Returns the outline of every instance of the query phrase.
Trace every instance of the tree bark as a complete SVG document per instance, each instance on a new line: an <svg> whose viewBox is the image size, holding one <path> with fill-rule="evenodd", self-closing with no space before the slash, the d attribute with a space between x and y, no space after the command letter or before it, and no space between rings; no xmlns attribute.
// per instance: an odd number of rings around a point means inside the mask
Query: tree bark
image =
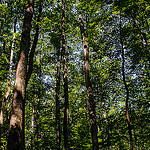
<svg viewBox="0 0 150 150"><path fill-rule="evenodd" d="M79 18L79 24L81 33L81 37L82 41L84 54L85 60L84 64L85 78L86 85L88 98L89 104L89 112L90 124L92 140L93 146L93 150L99 150L98 139L97 135L98 129L96 123L96 117L95 106L94 97L92 92L92 88L90 78L89 60L89 53L88 46L85 35L83 19L82 15L80 13Z"/></svg>
<svg viewBox="0 0 150 150"><path fill-rule="evenodd" d="M62 0L62 49L63 65L63 74L64 90L65 103L64 118L64 125L63 129L64 139L64 144L65 150L69 150L68 139L68 116L69 108L68 93L68 86L67 71L67 67L66 54L65 49L66 45L65 38L65 12L64 1Z"/></svg>
<svg viewBox="0 0 150 150"><path fill-rule="evenodd" d="M37 44L39 35L39 22L41 21L41 17L42 7L43 0L40 1L39 10L39 14L37 18L36 32L34 38L33 44L30 52L29 61L29 66L27 74L26 83L26 87L28 83L33 71L33 60ZM31 134L32 132L31 141L31 149L33 149L34 145L33 137L34 125L34 101L33 99L32 106L33 104L32 108L32 112L31 127ZM38 97L38 101L37 114L39 117L39 110L40 100L39 96L40 98L39 94L40 96L40 91L39 92ZM37 120L37 124L36 133L35 135L38 140L38 129L39 123ZM41 65L40 68L40 73L39 78L41 78ZM41 62L41 57L40 60ZM39 89L40 90L40 87Z"/></svg>
<svg viewBox="0 0 150 150"><path fill-rule="evenodd" d="M60 133L61 135L60 130L60 100L59 96L60 90L60 70L61 66L60 68L60 64L59 60L60 62L59 58L60 54L60 49L58 48L56 48L57 52L57 67L56 82L56 130L57 138L56 136L57 146L57 150L61 150L60 149L61 138Z"/></svg>
<svg viewBox="0 0 150 150"><path fill-rule="evenodd" d="M33 60L35 52L35 51L37 45L39 34L39 22L41 21L41 17L42 7L43 0L40 1L39 12L38 10L39 14L37 19L36 32L34 38L33 44L30 52L29 61L29 65L26 81L26 85L27 85L30 78L32 74L33 70Z"/></svg>
<svg viewBox="0 0 150 150"><path fill-rule="evenodd" d="M34 2L33 0L29 0L26 8L23 26L23 28L20 46L20 55L16 71L16 76L15 80L14 91L12 107L11 115L10 120L10 129L8 137L8 141L7 148L9 150L23 150L25 149L24 136L24 124L25 106L25 102L26 84L26 80L27 66L28 56L30 44L30 36L31 24L33 12L33 8Z"/></svg>
<svg viewBox="0 0 150 150"><path fill-rule="evenodd" d="M124 69L125 63L124 53L123 44L122 34L121 19L121 14L120 16L120 38L121 48L122 62L122 72L123 80L126 92L126 99L125 103L126 109L126 116L128 125L128 129L130 138L130 149L133 150L133 141L131 127L130 119L129 112L129 91L128 86L126 82L125 75L125 67Z"/></svg>

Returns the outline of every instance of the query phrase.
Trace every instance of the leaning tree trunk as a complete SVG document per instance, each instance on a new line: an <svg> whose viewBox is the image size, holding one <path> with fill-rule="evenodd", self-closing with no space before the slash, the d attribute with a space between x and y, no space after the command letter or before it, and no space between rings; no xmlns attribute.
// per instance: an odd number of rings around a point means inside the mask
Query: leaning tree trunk
<svg viewBox="0 0 150 150"><path fill-rule="evenodd" d="M26 84L26 79L27 67L28 55L30 44L30 36L31 24L33 12L33 8L34 2L33 0L29 0L26 8L23 26L21 41L20 46L20 55L19 60L17 66L16 72L16 76L14 88L14 93L13 98L12 109L10 119L10 129L8 137L8 142L7 146L8 150L15 150L15 149L19 150L23 150L25 149L24 136L24 124L25 106L25 102Z"/></svg>
<svg viewBox="0 0 150 150"><path fill-rule="evenodd" d="M65 150L69 150L68 139L68 116L69 108L68 93L68 86L67 71L67 64L66 59L65 48L66 44L65 39L65 14L64 1L62 0L62 49L63 65L63 73L64 89L65 104L64 117L64 125L63 129L64 139L64 144Z"/></svg>
<svg viewBox="0 0 150 150"><path fill-rule="evenodd" d="M92 140L93 146L93 150L99 150L98 140L97 133L98 131L96 123L96 115L95 108L94 97L92 92L92 88L90 78L89 61L89 55L88 46L85 35L84 31L84 27L83 18L81 14L79 16L79 22L81 34L81 36L83 47L85 60L84 64L85 78L86 85L88 98L89 104L89 112L90 124Z"/></svg>
<svg viewBox="0 0 150 150"><path fill-rule="evenodd" d="M129 103L128 105L129 101L129 90L126 82L125 75L125 67L124 69L125 64L124 51L123 44L122 33L121 20L121 16L120 19L120 37L121 49L122 63L122 71L123 81L125 86L126 94L126 99L125 103L126 109L126 116L128 125L128 129L130 138L130 149L133 150L133 141L131 127L130 119L129 112L129 105L128 107Z"/></svg>

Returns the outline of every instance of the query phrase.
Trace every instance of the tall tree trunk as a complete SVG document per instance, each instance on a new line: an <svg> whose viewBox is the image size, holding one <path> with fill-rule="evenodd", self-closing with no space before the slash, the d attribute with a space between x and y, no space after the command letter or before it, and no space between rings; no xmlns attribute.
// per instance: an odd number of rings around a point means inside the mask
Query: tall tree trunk
<svg viewBox="0 0 150 150"><path fill-rule="evenodd" d="M15 18L14 25L14 31L12 43L11 48L10 59L9 74L8 85L6 93L3 97L2 104L1 103L2 107L1 105L0 120L0 140L1 138L2 129L3 123L4 111L5 109L6 101L10 93L11 88L11 84L12 72L13 58L13 54L14 48L15 40L16 26L17 18Z"/></svg>
<svg viewBox="0 0 150 150"><path fill-rule="evenodd" d="M23 150L25 149L24 136L24 124L25 106L25 102L26 84L26 79L27 67L28 55L30 44L30 36L31 24L33 12L33 8L34 2L33 0L29 0L26 8L23 26L23 28L20 46L20 55L16 71L16 76L14 88L14 92L13 99L11 115L10 120L10 129L8 137L8 144L7 146L8 150L13 150L17 149L19 150Z"/></svg>
<svg viewBox="0 0 150 150"><path fill-rule="evenodd" d="M60 68L60 62L59 58L60 54L60 49L58 48L56 48L57 52L57 67L56 82L56 130L57 138L56 136L57 144L57 150L60 150L61 137L60 134L60 100L59 96L60 90L60 70L61 66Z"/></svg>
<svg viewBox="0 0 150 150"><path fill-rule="evenodd" d="M129 101L129 90L126 82L125 75L125 67L124 69L125 63L124 52L123 43L122 34L121 19L121 12L120 15L120 38L121 48L122 62L122 71L123 81L125 86L126 94L126 99L125 103L126 109L126 116L128 125L128 129L130 138L130 149L133 150L133 141L131 127L130 121L129 110L129 103L128 105Z"/></svg>
<svg viewBox="0 0 150 150"><path fill-rule="evenodd" d="M98 130L96 123L96 117L95 106L94 97L92 92L92 88L90 78L89 61L89 55L88 46L85 35L84 31L84 27L83 18L81 14L79 16L79 22L81 34L81 36L83 47L84 54L85 60L84 64L85 78L86 85L88 98L89 104L89 112L90 124L92 140L93 146L93 150L97 150L99 149L98 140L97 134Z"/></svg>
<svg viewBox="0 0 150 150"><path fill-rule="evenodd" d="M34 38L33 44L30 52L29 61L29 66L27 74L26 83L26 87L28 83L33 71L33 60L37 44L39 35L39 22L41 21L41 17L42 7L43 0L40 1L39 10L39 14L37 18L36 32ZM33 149L34 143L33 139L34 123L34 101L33 99L32 106L32 112L31 127L31 134L32 132L31 141L31 149ZM39 117L39 110L40 100L39 98L40 92L39 90L38 98L38 102L37 113ZM40 125L37 125L36 134L36 138L38 138L38 126ZM41 65L40 68L40 73L39 78L41 78ZM37 124L40 122L36 121L38 122ZM39 89L40 91L40 88Z"/></svg>
<svg viewBox="0 0 150 150"><path fill-rule="evenodd" d="M37 18L36 32L34 38L33 44L30 52L29 61L29 66L27 74L26 82L26 86L27 85L30 78L32 74L33 70L33 60L36 48L38 40L39 34L39 22L41 21L41 17L42 7L43 0L41 0L40 3L39 8L39 12L38 10L39 14Z"/></svg>
<svg viewBox="0 0 150 150"><path fill-rule="evenodd" d="M68 93L68 85L67 72L67 68L66 55L65 48L66 44L65 39L65 12L64 1L62 0L62 49L63 65L63 73L64 89L65 104L64 117L64 125L63 130L64 138L64 142L65 150L68 150L69 149L68 140L68 116L69 108Z"/></svg>

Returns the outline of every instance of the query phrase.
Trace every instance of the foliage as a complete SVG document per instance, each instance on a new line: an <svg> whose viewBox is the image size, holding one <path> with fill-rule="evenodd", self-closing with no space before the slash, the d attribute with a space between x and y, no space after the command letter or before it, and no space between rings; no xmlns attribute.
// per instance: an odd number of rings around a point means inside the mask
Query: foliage
<svg viewBox="0 0 150 150"><path fill-rule="evenodd" d="M92 143L90 131L90 127L88 109L88 104L85 85L85 80L83 64L84 62L82 46L78 21L78 16L82 13L84 19L86 35L89 47L90 56L90 73L94 96L96 108L98 130L98 134L100 149L107 149L110 147L113 149L129 149L130 145L129 140L128 128L126 120L125 107L125 102L126 94L122 74L122 64L119 23L121 17L122 25L123 46L125 53L125 71L126 79L129 89L129 100L131 124L133 135L134 149L148 149L149 145L150 129L148 125L150 121L149 119L150 111L150 78L149 74L150 62L149 51L150 45L149 33L150 19L149 12L150 6L148 0L143 0L109 1L103 0L99 1L95 0L88 1L83 0L75 1L65 0L66 16L66 43L68 76L69 94L69 143L70 149L83 149L88 150L92 149ZM32 23L31 42L32 47L36 24L40 24L40 33L37 47L35 53L33 68L33 72L26 90L25 130L25 139L26 149L56 149L56 105L55 101L56 75L57 49L61 49L61 2L58 0L48 0L43 2L42 9L41 23L37 22L39 1L36 1L35 10ZM13 23L16 16L17 18L17 29L14 55L12 85L15 81L15 74L18 56L24 12L24 8L27 1L6 1L0 4L0 36L0 98L1 100L7 89L7 82L9 71L9 61L13 32ZM64 138L62 133L63 129L64 97L62 74L61 69L60 102L61 136L61 150L64 146L63 140ZM7 131L8 129L7 115L11 112L11 100L7 102L4 120L4 125ZM2 132L1 137L2 144L0 148L4 149L7 145L6 134ZM34 125L32 129L32 113L34 116Z"/></svg>

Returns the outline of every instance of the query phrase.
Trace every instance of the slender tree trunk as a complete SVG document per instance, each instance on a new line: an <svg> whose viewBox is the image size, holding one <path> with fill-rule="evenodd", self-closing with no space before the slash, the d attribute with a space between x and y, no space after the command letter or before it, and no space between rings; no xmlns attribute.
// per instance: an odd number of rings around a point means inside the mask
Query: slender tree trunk
<svg viewBox="0 0 150 150"><path fill-rule="evenodd" d="M29 66L27 74L26 83L26 87L28 83L33 71L33 60L37 44L39 35L39 22L41 21L41 17L42 7L43 0L40 1L39 10L39 14L37 18L36 32L34 38L33 44L31 50L29 58ZM33 149L34 143L33 139L34 123L34 101L33 99L32 106L33 104L32 108L32 112L31 127L31 132L32 134L31 139L31 149ZM39 109L40 101L39 97L40 93L38 96L38 102L37 113L39 117ZM38 137L38 126L39 122L37 121L36 137L37 139ZM41 70L40 72L40 78L41 76Z"/></svg>
<svg viewBox="0 0 150 150"><path fill-rule="evenodd" d="M14 49L15 39L16 27L17 17L14 22L14 32L11 48L10 59L9 74L8 85L6 93L3 97L1 109L0 116L0 140L1 138L2 129L3 123L4 113L6 102L7 99L10 94L11 86L12 71L13 59L13 53Z"/></svg>
<svg viewBox="0 0 150 150"><path fill-rule="evenodd" d="M28 55L30 44L30 35L31 25L33 10L34 1L33 0L29 0L26 8L23 26L23 28L20 46L20 56L17 67L16 72L16 76L14 88L14 92L13 99L11 115L10 120L10 129L8 137L8 141L7 148L9 150L13 150L17 149L19 150L23 150L25 149L24 136L24 124L25 106L25 102L26 84L26 79L27 67Z"/></svg>
<svg viewBox="0 0 150 150"><path fill-rule="evenodd" d="M64 142L65 150L69 150L68 139L68 116L69 108L68 93L68 85L67 72L67 68L66 55L65 48L66 44L65 39L65 12L64 1L62 0L62 49L63 65L63 73L64 89L65 104L64 117L64 125L63 130L64 138Z"/></svg>
<svg viewBox="0 0 150 150"><path fill-rule="evenodd" d="M2 108L0 114L0 124L2 125L3 124L3 120L4 112L6 101L10 93L11 85L12 70L13 60L13 55L15 40L16 26L16 21L17 21L15 18L14 27L14 33L11 47L10 60L9 74L8 85L6 93L3 98L2 103Z"/></svg>
<svg viewBox="0 0 150 150"><path fill-rule="evenodd" d="M133 17L134 23L135 23L137 27L141 37L141 41L144 43L142 44L148 48L150 47L150 46L147 40L146 36L142 30L142 29L139 24L134 14L132 13L131 12L132 19Z"/></svg>
<svg viewBox="0 0 150 150"><path fill-rule="evenodd" d="M106 130L105 129L106 133L106 136L107 146L109 150L111 150L110 136L109 133L108 122L107 115L105 111L104 109L103 116L105 118Z"/></svg>
<svg viewBox="0 0 150 150"><path fill-rule="evenodd" d="M85 73L85 79L87 91L88 98L89 104L89 115L90 121L91 133L93 146L93 150L99 150L98 139L97 135L98 129L96 123L96 115L95 108L94 97L92 92L92 88L90 78L89 61L89 55L88 46L85 35L84 31L84 27L83 18L81 14L79 16L79 22L81 34L81 37L83 46L85 61L84 65Z"/></svg>
<svg viewBox="0 0 150 150"><path fill-rule="evenodd" d="M42 7L43 0L40 1L39 10L39 14L37 18L36 32L34 38L33 44L31 50L29 58L29 65L26 81L26 87L28 83L33 71L33 60L37 44L39 35L39 22L41 21L41 17ZM31 126L31 134L32 132L31 139L31 149L34 149L34 139L33 141L34 135L33 136L34 132L34 99L32 102L32 111ZM39 107L40 103L39 94L38 96L38 103L37 112L39 118ZM37 121L36 136L37 140L38 138L38 126L39 122ZM40 72L40 77L41 75L41 70Z"/></svg>
<svg viewBox="0 0 150 150"><path fill-rule="evenodd" d="M35 149L39 149L39 140L38 142L39 138L39 128L40 124L39 119L40 113L39 109L40 111L40 95L38 95L38 102L36 112L37 116L36 114L36 125L35 136L36 140L35 145Z"/></svg>
<svg viewBox="0 0 150 150"><path fill-rule="evenodd" d="M129 90L126 82L125 75L125 67L124 69L125 63L124 53L123 44L122 34L121 19L121 14L120 17L120 39L121 47L122 61L122 69L123 81L125 86L126 94L126 99L125 103L126 109L126 116L128 125L128 129L130 138L130 149L133 150L133 141L131 127L130 121L129 110L129 103L128 105L129 101Z"/></svg>
<svg viewBox="0 0 150 150"><path fill-rule="evenodd" d="M36 32L34 38L33 44L30 52L29 61L29 65L26 81L26 85L27 85L30 78L32 74L33 70L33 60L36 48L38 40L39 34L39 22L41 21L41 17L42 7L43 0L40 1L39 12L38 10L39 14L37 19Z"/></svg>
<svg viewBox="0 0 150 150"><path fill-rule="evenodd" d="M31 149L33 150L34 144L33 138L34 136L33 137L34 133L34 99L33 97L32 104L32 111L31 124Z"/></svg>
<svg viewBox="0 0 150 150"><path fill-rule="evenodd" d="M38 88L38 102L36 110L36 115L37 113L36 118L35 122L36 120L36 124L35 137L37 142L35 142L35 149L39 149L39 135L40 123L39 119L40 115L40 107L41 93L42 95L41 90L42 92L41 83L41 73L42 75L41 68L41 62L42 64L41 59L41 51L40 54L40 61L39 76L39 83L40 81Z"/></svg>
<svg viewBox="0 0 150 150"><path fill-rule="evenodd" d="M59 60L60 62L59 58L60 54L60 49L58 48L56 48L57 52L57 67L56 82L56 130L57 138L56 136L57 144L57 150L60 150L61 137L60 134L60 101L59 97L60 89L60 64Z"/></svg>

